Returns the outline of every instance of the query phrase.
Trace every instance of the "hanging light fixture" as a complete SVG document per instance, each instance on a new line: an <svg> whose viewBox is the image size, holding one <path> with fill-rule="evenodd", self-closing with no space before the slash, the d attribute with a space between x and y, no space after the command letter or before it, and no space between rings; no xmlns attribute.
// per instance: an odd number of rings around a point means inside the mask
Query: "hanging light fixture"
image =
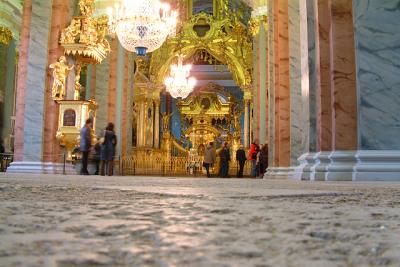
<svg viewBox="0 0 400 267"><path fill-rule="evenodd" d="M184 99L193 91L195 84L196 86L196 81L193 77L189 77L191 68L193 66L189 65L183 65L183 55L178 55L178 65L171 65L171 71L170 76L165 80L166 90L170 93L172 97L176 98L180 98Z"/></svg>
<svg viewBox="0 0 400 267"><path fill-rule="evenodd" d="M121 0L120 4L116 4L114 8L108 8L109 24L109 29L112 34L116 34L121 44L126 50L137 53L137 55L144 55L148 52L152 52L161 46L169 35L174 35L177 21L177 13L171 10L170 6L157 0Z"/></svg>

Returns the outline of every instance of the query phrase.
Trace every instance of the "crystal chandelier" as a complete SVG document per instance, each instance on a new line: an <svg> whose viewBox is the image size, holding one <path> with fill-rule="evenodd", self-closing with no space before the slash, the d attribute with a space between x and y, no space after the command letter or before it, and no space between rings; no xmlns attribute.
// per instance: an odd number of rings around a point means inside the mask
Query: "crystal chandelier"
<svg viewBox="0 0 400 267"><path fill-rule="evenodd" d="M112 34L116 34L122 46L128 51L135 52L139 55L144 55L148 52L152 52L161 46L169 35L174 35L177 21L177 13L171 10L169 5L162 3L157 0L123 0L120 4L116 4L114 9L110 8L108 10L109 22L109 29Z"/></svg>
<svg viewBox="0 0 400 267"><path fill-rule="evenodd" d="M166 90L170 93L172 97L176 98L180 98L184 99L193 91L196 81L193 77L189 77L192 65L183 65L183 56L179 54L178 59L178 65L171 65L171 76L165 80Z"/></svg>

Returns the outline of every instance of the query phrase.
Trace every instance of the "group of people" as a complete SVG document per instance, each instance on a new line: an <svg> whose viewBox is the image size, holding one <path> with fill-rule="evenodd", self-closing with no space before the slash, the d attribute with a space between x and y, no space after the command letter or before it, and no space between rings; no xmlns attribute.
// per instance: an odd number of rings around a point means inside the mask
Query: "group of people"
<svg viewBox="0 0 400 267"><path fill-rule="evenodd" d="M93 123L92 119L87 119L85 125L80 132L80 150L82 154L82 162L81 175L89 175L88 166L89 154L93 151L93 158L97 159L96 170L95 174L99 174L103 176L107 173L107 175L112 176L113 174L113 169L115 153L115 149L117 142L117 138L114 129L114 124L110 122L102 133L100 138L97 140L96 144L92 145L92 133Z"/></svg>
<svg viewBox="0 0 400 267"><path fill-rule="evenodd" d="M3 161L3 154L5 153L5 149L3 140L0 136L0 171L3 171L4 170Z"/></svg>
<svg viewBox="0 0 400 267"><path fill-rule="evenodd" d="M263 176L265 172L268 167L268 145L264 144L260 146L258 139L256 139L251 143L249 151L249 155L248 160L252 161L251 162L251 176L254 177L259 177L257 176L263 177Z"/></svg>
<svg viewBox="0 0 400 267"><path fill-rule="evenodd" d="M246 157L246 153L242 144L236 152L236 160L238 163L239 169L238 167L237 177L242 179L244 170L245 163L248 159L251 163L251 177L263 177L265 171L268 167L268 145L266 144L260 146L257 138L251 145L249 151L248 157ZM228 142L225 142L222 147L218 155L220 159L219 177L225 178L229 177L229 163L231 160L229 144ZM205 150L204 155L203 166L206 170L207 174L207 177L211 177L210 168L216 163L217 153L213 142L210 142Z"/></svg>

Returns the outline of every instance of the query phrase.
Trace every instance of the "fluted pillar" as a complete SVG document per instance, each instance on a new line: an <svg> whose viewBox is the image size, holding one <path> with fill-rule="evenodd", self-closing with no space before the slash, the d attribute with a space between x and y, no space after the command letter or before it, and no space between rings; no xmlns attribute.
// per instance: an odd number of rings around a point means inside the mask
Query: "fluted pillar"
<svg viewBox="0 0 400 267"><path fill-rule="evenodd" d="M142 146L146 147L147 145L147 134L148 116L148 103L146 98L143 103L143 124L142 126L143 138L142 142L143 140Z"/></svg>
<svg viewBox="0 0 400 267"><path fill-rule="evenodd" d="M157 100L154 103L155 107L154 112L154 146L155 148L159 148L160 140L160 102L161 101Z"/></svg>
<svg viewBox="0 0 400 267"><path fill-rule="evenodd" d="M139 125L137 129L138 139L138 147L143 147L144 145L144 134L145 130L144 125L145 125L144 121L145 105L144 100L141 100L140 103L139 114L139 118L138 123Z"/></svg>
<svg viewBox="0 0 400 267"><path fill-rule="evenodd" d="M249 113L250 100L246 99L244 101L244 144L245 148L248 148L249 146L249 126L250 122Z"/></svg>

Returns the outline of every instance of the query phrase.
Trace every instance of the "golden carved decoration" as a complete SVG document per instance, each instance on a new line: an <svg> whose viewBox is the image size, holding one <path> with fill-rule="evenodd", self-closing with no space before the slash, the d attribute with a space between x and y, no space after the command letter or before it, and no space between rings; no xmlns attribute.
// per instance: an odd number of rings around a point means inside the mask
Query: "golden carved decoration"
<svg viewBox="0 0 400 267"><path fill-rule="evenodd" d="M94 10L94 0L80 0L79 5L80 15L73 17L69 26L62 31L60 39L60 43L64 48L64 54L59 61L49 66L54 69L53 74L54 79L53 88L53 99L57 100L60 110L59 125L56 137L59 141L60 145L64 146L68 153L68 160L71 160L71 151L79 145L79 133L84 124L86 119L92 118L95 126L97 103L92 99L88 101L80 101L80 93L83 87L80 83L81 69L88 64L100 64L107 56L110 51L110 45L106 37L108 20L106 16L101 16L97 18L93 18ZM73 68L67 65L65 56L69 56L75 63L75 78L73 86L74 90L74 100L64 100L66 90L65 85L68 72ZM96 138L94 129L91 134L94 143Z"/></svg>
<svg viewBox="0 0 400 267"><path fill-rule="evenodd" d="M237 19L237 16L230 16L219 19L207 14L200 13L184 23L180 34L173 38L168 39L161 48L153 52L150 68L150 77L158 84L163 84L164 80L168 73L169 68L179 53L183 53L185 61L190 58L199 50L205 50L216 59L220 62L227 65L233 75L233 78L237 85L242 86L252 84L252 44L249 33L245 26Z"/></svg>
<svg viewBox="0 0 400 267"><path fill-rule="evenodd" d="M82 15L88 17L92 16L94 12L94 0L81 0L79 3L79 8Z"/></svg>
<svg viewBox="0 0 400 267"><path fill-rule="evenodd" d="M66 92L66 77L68 76L69 72L74 66L69 66L67 63L65 56L60 56L59 61L54 63L50 64L49 68L54 69L53 72L53 77L52 96L53 100L63 100L65 96Z"/></svg>
<svg viewBox="0 0 400 267"><path fill-rule="evenodd" d="M250 30L253 37L258 35L260 30L261 23L262 23L265 29L265 31L268 31L268 16L264 15L262 16L251 18L251 20L249 22L249 30Z"/></svg>
<svg viewBox="0 0 400 267"><path fill-rule="evenodd" d="M1 26L0 27L0 44L7 45L8 45L13 38L13 34L8 28Z"/></svg>
<svg viewBox="0 0 400 267"><path fill-rule="evenodd" d="M61 34L60 43L65 49L65 55L72 55L76 57L76 59L84 63L91 63L96 64L101 63L103 59L105 59L110 51L110 44L106 38L107 30L107 24L108 20L107 16L101 16L97 18L91 17L94 11L93 4L94 6L94 0L80 0L79 5L81 15L79 16L73 17L69 26L63 30Z"/></svg>
<svg viewBox="0 0 400 267"><path fill-rule="evenodd" d="M58 101L59 107L59 122L58 129L56 135L57 140L59 141L61 146L64 146L67 152L67 161L72 161L72 153L75 148L79 146L79 142L80 132L81 128L85 125L85 121L89 118L92 118L94 122L93 127L95 129L95 122L96 112L98 105L94 100L84 101L66 100ZM92 144L96 137L93 130L92 132Z"/></svg>

